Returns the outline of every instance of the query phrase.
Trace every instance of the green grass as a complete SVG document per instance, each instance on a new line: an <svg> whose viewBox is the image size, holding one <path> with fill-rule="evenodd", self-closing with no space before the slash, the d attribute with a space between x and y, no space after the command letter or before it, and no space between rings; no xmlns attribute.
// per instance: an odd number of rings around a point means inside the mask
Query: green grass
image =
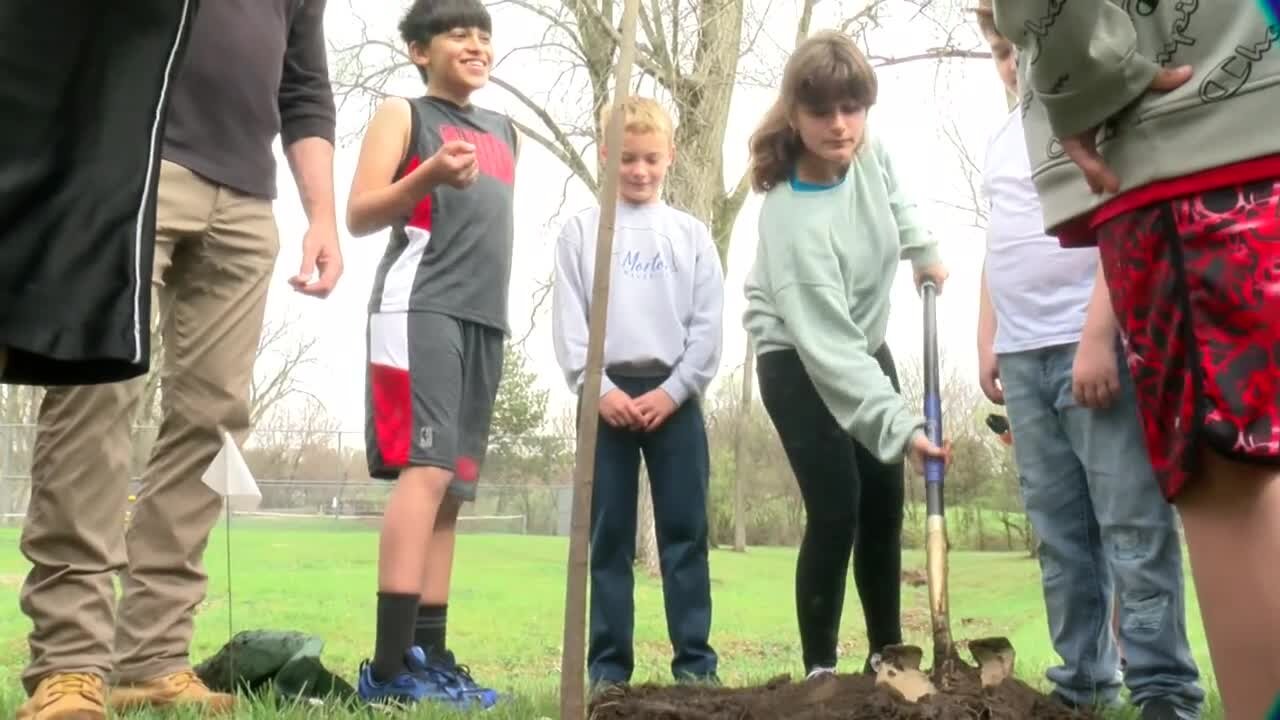
<svg viewBox="0 0 1280 720"><path fill-rule="evenodd" d="M525 720L556 716L567 543L563 538L468 534L459 540L450 610L450 645L480 681L513 693L517 700L493 717ZM238 522L233 531L234 615L236 629L298 630L326 638L325 664L350 678L373 645L377 539L375 531L329 520L287 525ZM721 678L733 686L758 683L778 674L800 672L793 597L794 549L756 548L745 554L715 552L712 556L714 619L712 642L721 656ZM952 553L951 592L953 631L957 639L1006 634L1018 650L1018 675L1022 680L1043 685L1043 669L1059 662L1049 645L1036 564L1022 553ZM669 657L659 580L641 577L636 588L637 681L667 682ZM210 579L209 595L197 618L192 655L197 661L219 649L228 639L226 538L221 528L214 531L206 557ZM11 717L21 699L18 678L26 657L27 618L17 611L0 613L0 716ZM0 542L12 550L0 556L0 602L16 610L18 590L27 566L17 550L17 530L0 527ZM926 588L903 586L904 622L907 640L929 648ZM843 624L841 655L852 668L866 653L860 608L850 581ZM1188 598L1188 623L1197 660L1206 675L1209 661L1194 595ZM318 714L262 706L253 708L252 717L314 716ZM920 552L906 552L904 568L923 568ZM1205 718L1222 717L1213 699Z"/></svg>

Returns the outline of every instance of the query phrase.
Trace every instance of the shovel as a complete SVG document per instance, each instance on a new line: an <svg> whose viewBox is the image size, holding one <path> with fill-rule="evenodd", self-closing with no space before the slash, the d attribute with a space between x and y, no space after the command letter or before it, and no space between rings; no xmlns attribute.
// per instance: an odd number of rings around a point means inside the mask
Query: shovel
<svg viewBox="0 0 1280 720"><path fill-rule="evenodd" d="M933 676L940 681L957 669L959 659L950 629L947 581L948 575L944 494L944 462L938 459L927 459L925 464L926 502L926 569L934 653ZM937 286L931 281L925 281L921 287L924 303L924 411L927 437L936 445L942 446L942 415L936 311ZM898 645L884 648L876 670L878 685L887 686L908 701L914 702L937 691L934 681L919 668L924 652L916 646ZM984 688L996 685L1012 674L1015 656L1013 648L1005 637L969 641L969 651L978 664Z"/></svg>

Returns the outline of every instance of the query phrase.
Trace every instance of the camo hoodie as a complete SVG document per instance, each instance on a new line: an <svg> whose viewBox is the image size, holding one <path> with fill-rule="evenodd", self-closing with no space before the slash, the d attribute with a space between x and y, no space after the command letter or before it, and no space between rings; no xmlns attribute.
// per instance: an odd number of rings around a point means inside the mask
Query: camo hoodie
<svg viewBox="0 0 1280 720"><path fill-rule="evenodd" d="M1125 205L1129 208L1226 185L1280 177L1280 130L1275 119L1280 108L1280 22L1269 19L1260 0L993 0L997 28L1019 48L1018 70L1025 132L1036 185L1043 203L1046 227L1065 244L1089 244L1090 229ZM1119 195L1093 195L1077 167L1064 153L1057 138L1099 126L1098 150L1123 183ZM1192 80L1171 92L1146 91L1160 67L1193 66Z"/></svg>

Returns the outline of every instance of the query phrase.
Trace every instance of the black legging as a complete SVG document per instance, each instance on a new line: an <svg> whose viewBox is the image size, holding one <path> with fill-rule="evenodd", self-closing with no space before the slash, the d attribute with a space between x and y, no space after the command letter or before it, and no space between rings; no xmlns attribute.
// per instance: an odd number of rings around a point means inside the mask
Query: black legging
<svg viewBox="0 0 1280 720"><path fill-rule="evenodd" d="M903 462L885 465L852 438L837 423L818 394L796 351L773 351L758 357L758 377L762 401L777 431L801 491L806 512L806 527L799 553L796 577L796 604L806 673L818 667L835 668L839 629L851 551L854 556L854 575L865 618L870 653L901 642L900 599L901 549L904 491ZM884 344L874 355L896 390L901 392L890 349Z"/></svg>

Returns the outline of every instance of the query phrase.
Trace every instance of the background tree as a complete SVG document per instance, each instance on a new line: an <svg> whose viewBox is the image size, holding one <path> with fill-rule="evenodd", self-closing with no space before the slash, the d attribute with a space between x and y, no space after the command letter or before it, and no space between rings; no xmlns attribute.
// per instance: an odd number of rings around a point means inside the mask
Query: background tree
<svg viewBox="0 0 1280 720"><path fill-rule="evenodd" d="M251 428L257 428L268 418L276 428L276 437L267 442L281 444L275 455L288 452L297 457L301 441L309 437L314 445L318 433L336 433L337 421L328 416L321 402L305 390L299 372L315 363L316 338L301 337L289 332L292 317L265 325L255 352L254 374L250 395ZM36 424L44 390L37 387L0 385L0 515L19 514L25 509L29 495L31 456L36 434ZM163 319L158 316L153 326L150 369L144 380L140 399L132 420L131 445L133 476L140 475L150 454L161 417L164 346L163 335L158 331ZM290 424L298 437L287 441L280 436L281 424ZM291 407L291 403L301 398L306 402L300 407ZM284 413L271 417L278 410Z"/></svg>
<svg viewBox="0 0 1280 720"><path fill-rule="evenodd" d="M967 23L964 4L958 0L803 0L793 31L781 44L766 33L779 16L770 3L758 6L745 0L650 0L642 5L638 37L636 91L664 100L678 122L674 138L680 158L671 168L664 190L667 202L685 209L710 226L723 264L727 261L732 230L750 189L745 171L727 183L724 150L733 93L739 86L776 87L784 56L816 26L834 27L853 36L876 67L885 67L915 62L991 57ZM557 158L586 189L596 194L601 163L595 140L602 136L598 112L608 101L613 67L618 51L620 0L496 0L490 8L510 8L544 29L538 42L509 50L496 63L490 79L520 106L512 115L520 131ZM351 38L335 41L335 85L343 105L363 102L370 111L396 79L416 76L402 44L395 39L373 35L362 21ZM518 87L504 77L505 66L513 63L559 69L554 82L538 91ZM900 30L909 23L918 46L904 53L883 53L875 37L890 24ZM645 500L640 507L640 560L654 571L657 567L652 520ZM535 301L534 315L549 293L549 279ZM750 397L750 387L742 386L742 397ZM640 497L648 498L647 487L641 487ZM751 383L750 366L744 376Z"/></svg>

